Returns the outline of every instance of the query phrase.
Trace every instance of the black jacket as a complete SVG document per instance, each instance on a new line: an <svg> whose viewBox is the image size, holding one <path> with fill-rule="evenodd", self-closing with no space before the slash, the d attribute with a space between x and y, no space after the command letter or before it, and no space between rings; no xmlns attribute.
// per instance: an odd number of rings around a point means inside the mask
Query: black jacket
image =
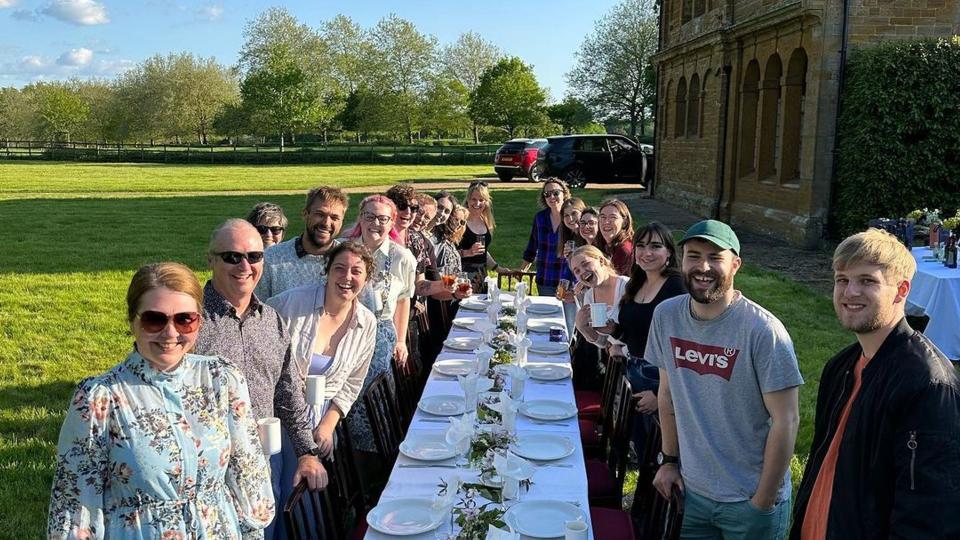
<svg viewBox="0 0 960 540"><path fill-rule="evenodd" d="M827 539L871 539L890 538L929 539L960 538L960 381L954 368L926 337L901 320L863 371L860 391L851 409L839 451L828 520ZM829 361L822 374L817 402L814 438L809 458L796 500L791 538L800 538L802 524L813 486L853 384L853 369L863 350L858 343L845 349Z"/></svg>

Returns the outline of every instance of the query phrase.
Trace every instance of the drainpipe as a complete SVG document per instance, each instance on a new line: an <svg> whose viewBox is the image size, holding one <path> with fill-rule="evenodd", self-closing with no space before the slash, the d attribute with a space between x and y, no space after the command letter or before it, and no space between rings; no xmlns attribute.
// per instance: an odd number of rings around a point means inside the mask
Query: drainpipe
<svg viewBox="0 0 960 540"><path fill-rule="evenodd" d="M658 62L657 69L657 80L655 86L654 113L654 170L649 184L647 188L648 198L654 198L659 168L657 165L657 149L659 145L661 135L659 129L660 115L657 110L659 106L659 90L661 82L661 63ZM658 0L657 3L658 8L657 22L659 34L656 53L659 53L662 49L662 44L665 36L669 30L662 27L662 20L663 2Z"/></svg>
<svg viewBox="0 0 960 540"><path fill-rule="evenodd" d="M721 98L723 102L720 123L721 132L719 157L717 169L717 194L713 211L713 218L718 220L721 219L720 212L722 201L725 181L726 163L725 164L728 133L728 126L731 76L732 70L732 65L724 65L722 69L723 76L722 91Z"/></svg>
<svg viewBox="0 0 960 540"><path fill-rule="evenodd" d="M840 118L842 111L845 82L845 73L848 44L848 32L849 10L850 4L849 0L843 0L843 14L841 30L841 38L840 61L838 76L838 93L837 106L834 124L834 143L831 167L831 177L828 186L828 196L827 201L828 205L832 205L833 189L833 185L836 179L838 160ZM828 230L829 222L829 212L825 220L824 228ZM820 233L824 238L829 231L825 230Z"/></svg>

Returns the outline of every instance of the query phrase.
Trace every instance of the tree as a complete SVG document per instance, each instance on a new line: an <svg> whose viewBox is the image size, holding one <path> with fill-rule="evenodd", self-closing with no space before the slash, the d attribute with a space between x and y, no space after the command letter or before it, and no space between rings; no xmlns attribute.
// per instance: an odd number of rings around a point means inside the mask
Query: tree
<svg viewBox="0 0 960 540"><path fill-rule="evenodd" d="M537 81L531 67L525 64L517 56L500 60L482 74L479 85L471 95L471 101L469 110L470 118L477 123L500 127L512 138L517 127L541 125L547 120L543 109L547 95Z"/></svg>
<svg viewBox="0 0 960 540"><path fill-rule="evenodd" d="M426 93L423 105L424 128L438 135L460 132L471 124L468 114L469 93L459 80L438 76L431 81Z"/></svg>
<svg viewBox="0 0 960 540"><path fill-rule="evenodd" d="M323 130L323 140L327 141L327 127L335 127L347 105L348 98L362 85L369 83L374 70L367 68L376 57L369 33L348 17L340 14L323 25L320 34L329 55L328 73L331 79L331 91L326 99L330 115L330 120Z"/></svg>
<svg viewBox="0 0 960 540"><path fill-rule="evenodd" d="M33 106L28 95L22 91L12 87L0 88L0 138L9 139L29 139L33 134L33 127L35 123Z"/></svg>
<svg viewBox="0 0 960 540"><path fill-rule="evenodd" d="M70 141L72 132L81 126L89 114L89 106L75 89L71 89L66 83L60 82L47 83L41 82L24 87L24 91L30 98L39 121L35 127L40 138Z"/></svg>
<svg viewBox="0 0 960 540"><path fill-rule="evenodd" d="M475 91L479 84L482 73L493 66L504 56L501 50L491 43L483 39L479 34L472 32L462 33L455 43L444 48L442 55L443 72L449 77L456 79L466 90L468 95ZM479 126L474 123L473 128L474 142L479 144Z"/></svg>
<svg viewBox="0 0 960 540"><path fill-rule="evenodd" d="M570 133L579 132L584 128L593 123L593 114L584 103L573 97L568 96L563 102L549 106L547 109L547 114L551 121L561 126L565 133Z"/></svg>
<svg viewBox="0 0 960 540"><path fill-rule="evenodd" d="M214 118L212 124L214 130L221 135L226 135L233 144L239 136L250 131L250 123L249 112L243 107L241 103L231 103L224 106L217 114Z"/></svg>
<svg viewBox="0 0 960 540"><path fill-rule="evenodd" d="M317 32L300 22L284 8L270 8L248 23L244 30L245 42L240 52L239 68L242 75L241 92L245 107L249 110L252 124L263 132L278 133L282 151L286 133L295 144L295 130L308 126L325 126L337 113L329 108L336 102L331 96L335 89L328 72L330 63L328 46Z"/></svg>
<svg viewBox="0 0 960 540"><path fill-rule="evenodd" d="M380 77L374 84L376 89L387 95L396 96L399 100L399 108L395 111L403 122L409 142L413 143L413 130L419 130L422 100L428 86L430 78L435 72L437 53L437 41L435 37L421 34L411 22L391 14L379 21L371 37L377 53L383 64L383 69L379 71Z"/></svg>
<svg viewBox="0 0 960 540"><path fill-rule="evenodd" d="M574 95L588 105L598 117L604 120L624 120L630 123L630 134L635 136L638 124L643 135L646 117L656 109L652 107L656 86L655 75L651 78L650 57L656 50L658 31L655 0L623 0L602 18L596 22L594 32L585 39L576 55L577 62L573 70L567 74L568 84Z"/></svg>

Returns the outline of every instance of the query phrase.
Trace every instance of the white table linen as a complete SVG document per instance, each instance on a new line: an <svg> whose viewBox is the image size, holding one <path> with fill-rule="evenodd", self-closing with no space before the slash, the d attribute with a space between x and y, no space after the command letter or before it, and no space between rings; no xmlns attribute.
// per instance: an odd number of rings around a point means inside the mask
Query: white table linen
<svg viewBox="0 0 960 540"><path fill-rule="evenodd" d="M909 312L924 314L931 318L924 333L949 359L960 360L960 269L947 268L941 263L935 260L923 260L934 256L930 248L913 248L912 253L917 262L917 271L911 284L911 290L908 296L908 303L914 308Z"/></svg>
<svg viewBox="0 0 960 540"><path fill-rule="evenodd" d="M537 432L558 434L569 438L576 448L573 454L557 461L539 462L530 491L521 491L520 501L545 500L566 501L577 505L583 510L589 525L590 519L586 472L577 416L556 422L539 422L518 413L517 420L517 433ZM465 482L477 482L477 472L464 468L453 468L448 466L456 463L456 459L432 463L413 460L400 454L395 464L380 501L404 497L421 497L431 499L436 495L440 481L458 474ZM541 381L530 378L526 382L523 400L548 399L575 403L572 378L556 381ZM441 394L463 395L456 378L442 375L432 370L421 398ZM418 409L409 428L411 432L446 430L449 425L448 418L428 414ZM528 364L546 362L570 365L570 354L556 355L537 354L531 351L528 355ZM452 534L452 529L448 518L437 530L418 535L403 537L412 540L434 540ZM565 328L563 309L549 316L530 314L530 320L548 321ZM444 347L437 360L461 358L474 359L473 352L454 351ZM398 538L369 529L365 537L369 540L389 540ZM486 317L486 313L460 310L456 317L480 319ZM450 331L450 336L479 336L480 334L455 326ZM551 297L529 297L536 302L561 306L560 302ZM534 341L549 341L549 334L528 333L527 337Z"/></svg>

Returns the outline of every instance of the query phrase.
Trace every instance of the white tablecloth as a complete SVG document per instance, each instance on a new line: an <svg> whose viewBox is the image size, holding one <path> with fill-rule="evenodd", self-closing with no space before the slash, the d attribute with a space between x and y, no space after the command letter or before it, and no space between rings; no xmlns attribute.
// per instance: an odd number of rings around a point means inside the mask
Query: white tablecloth
<svg viewBox="0 0 960 540"><path fill-rule="evenodd" d="M521 492L520 501L555 500L575 503L583 510L589 524L590 517L586 474L577 416L561 422L537 425L521 414L517 415L517 432L547 432L565 435L574 443L575 452L564 459L541 464L533 477L530 492ZM436 495L441 478L446 479L457 473L465 482L476 482L476 471L439 467L399 467L403 464L430 465L407 458L401 454L397 459L380 501L404 497L432 498ZM524 388L524 400L549 399L575 403L571 377L558 382L541 382L529 378ZM422 397L443 394L463 395L459 384L454 378L441 375L432 371L426 384ZM418 410L408 431L413 432L446 430L449 423L434 421L440 418ZM565 322L560 302L551 297L531 297L537 303L550 304L561 308L557 313L547 316L530 314L531 320L548 321L565 328ZM570 365L569 355L542 355L530 352L528 356L528 363L552 362ZM448 520L437 530L419 535L404 537L413 540L434 540L453 533ZM455 351L445 347L436 360L463 358L475 359L474 353ZM456 318L486 318L486 313L460 309ZM398 537L383 534L370 529L364 538L372 540L392 540ZM479 336L479 334L454 326L449 336ZM548 334L531 333L527 336L534 341L549 341Z"/></svg>
<svg viewBox="0 0 960 540"><path fill-rule="evenodd" d="M936 260L923 260L934 256L929 248L913 248L912 253L917 262L917 272L911 284L911 290L908 297L908 303L918 309L910 311L927 315L930 319L924 333L949 359L960 360L960 269L947 268Z"/></svg>

